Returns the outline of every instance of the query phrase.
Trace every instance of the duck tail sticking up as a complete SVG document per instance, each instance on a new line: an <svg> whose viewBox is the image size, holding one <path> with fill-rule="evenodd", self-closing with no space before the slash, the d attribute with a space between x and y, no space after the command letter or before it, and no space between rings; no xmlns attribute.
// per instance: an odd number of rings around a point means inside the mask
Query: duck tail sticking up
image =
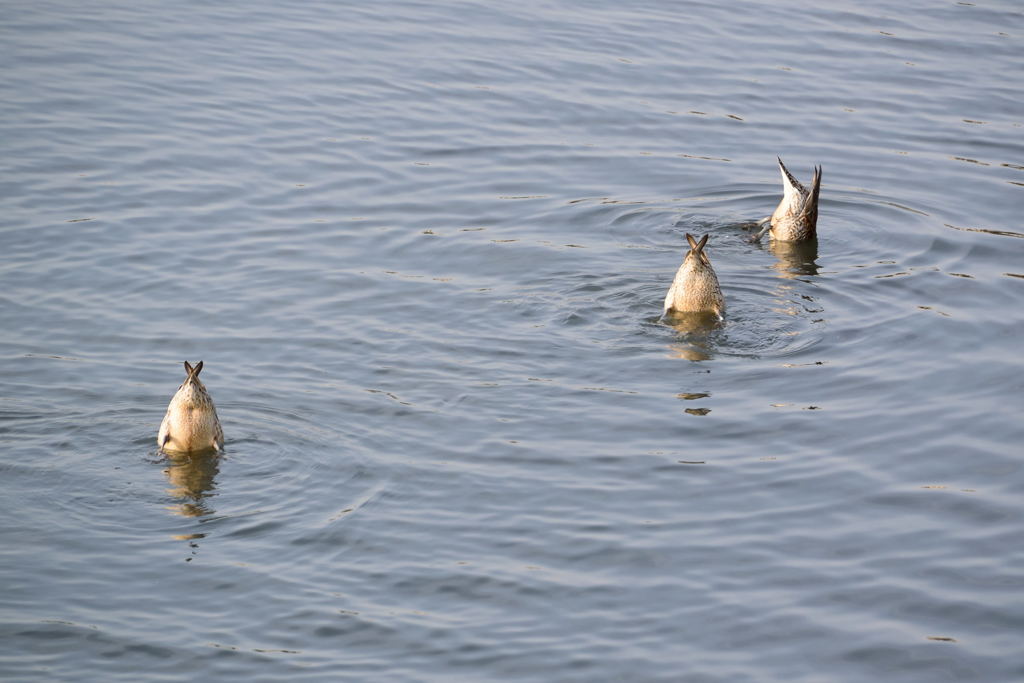
<svg viewBox="0 0 1024 683"><path fill-rule="evenodd" d="M798 242L813 240L816 236L816 228L822 171L820 166L815 166L810 191L790 173L781 159L777 157L783 184L783 196L773 214L761 223L767 223L754 239L759 239L769 231L773 240Z"/></svg>
<svg viewBox="0 0 1024 683"><path fill-rule="evenodd" d="M662 314L667 316L677 313L712 313L720 317L724 314L725 304L716 274L708 256L704 251L709 235L705 234L698 242L691 234L686 234L689 249L683 260L666 295Z"/></svg>
<svg viewBox="0 0 1024 683"><path fill-rule="evenodd" d="M186 360L184 364L186 377L170 401L164 418L161 424L157 439L160 449L165 452L193 452L211 449L219 451L223 449L224 437L213 401L199 377L203 367L202 360L193 366Z"/></svg>

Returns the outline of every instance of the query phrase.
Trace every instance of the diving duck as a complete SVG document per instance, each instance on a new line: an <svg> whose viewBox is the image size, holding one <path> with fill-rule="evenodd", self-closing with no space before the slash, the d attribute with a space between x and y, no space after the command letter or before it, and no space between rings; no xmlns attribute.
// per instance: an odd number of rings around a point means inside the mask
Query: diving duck
<svg viewBox="0 0 1024 683"><path fill-rule="evenodd" d="M758 240L768 231L773 240L792 242L805 242L816 238L816 224L818 212L818 203L822 171L820 166L815 167L810 190L804 187L788 170L780 158L778 160L784 187L784 195L773 214L758 223L765 225L753 239Z"/></svg>
<svg viewBox="0 0 1024 683"><path fill-rule="evenodd" d="M710 235L705 234L698 242L691 234L685 234L690 248L676 274L664 302L664 316L669 316L674 313L712 313L722 318L725 308L725 303L716 274L704 249Z"/></svg>
<svg viewBox="0 0 1024 683"><path fill-rule="evenodd" d="M213 402L203 383L198 378L203 366L202 360L193 367L189 362L185 361L186 378L172 398L159 430L157 442L162 451L183 453L210 450L222 451L224 439L222 428Z"/></svg>

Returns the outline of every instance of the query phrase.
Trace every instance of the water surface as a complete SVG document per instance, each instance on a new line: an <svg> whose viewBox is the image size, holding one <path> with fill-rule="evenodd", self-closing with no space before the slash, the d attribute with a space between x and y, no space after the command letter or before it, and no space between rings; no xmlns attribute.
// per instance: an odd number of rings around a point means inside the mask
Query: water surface
<svg viewBox="0 0 1024 683"><path fill-rule="evenodd" d="M583 3L218 3L7 3L0 24L0 252L0 489L8 518L0 539L0 677L7 681L62 680L1010 681L1024 678L1021 525L1024 296L1022 10L1014 3L614 3ZM156 453L155 434L186 360L201 360L228 438L224 455L170 459ZM729 306L723 324L679 330L659 321L663 296L685 251L685 233L704 234ZM824 166L818 245L810 250L749 242L749 223L771 212L782 193L776 154L802 179Z"/></svg>

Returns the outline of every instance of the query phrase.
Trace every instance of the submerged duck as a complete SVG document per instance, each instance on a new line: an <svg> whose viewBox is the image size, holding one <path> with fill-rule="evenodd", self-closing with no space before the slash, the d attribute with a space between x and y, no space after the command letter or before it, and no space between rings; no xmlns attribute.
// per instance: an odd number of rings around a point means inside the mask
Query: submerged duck
<svg viewBox="0 0 1024 683"><path fill-rule="evenodd" d="M167 411L159 430L157 442L161 450L169 452L191 452L223 449L224 436L214 404L205 387L198 377L204 365L201 360L194 368L185 360L186 378L170 401Z"/></svg>
<svg viewBox="0 0 1024 683"><path fill-rule="evenodd" d="M753 239L758 240L768 231L772 239L781 241L800 242L812 240L816 237L816 224L818 212L818 203L822 171L820 166L815 167L810 191L792 176L779 157L779 165L783 180L784 195L773 214L759 222L767 224Z"/></svg>
<svg viewBox="0 0 1024 683"><path fill-rule="evenodd" d="M690 248L676 274L664 302L664 317L676 313L712 313L722 318L725 308L725 303L717 277L708 257L704 251L709 235L705 234L698 242L691 234L685 234Z"/></svg>

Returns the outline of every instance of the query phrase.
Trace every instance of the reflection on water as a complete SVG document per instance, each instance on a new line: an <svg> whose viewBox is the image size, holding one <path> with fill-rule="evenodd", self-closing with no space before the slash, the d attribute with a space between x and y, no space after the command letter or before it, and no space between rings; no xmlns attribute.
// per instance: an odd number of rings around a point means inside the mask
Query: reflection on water
<svg viewBox="0 0 1024 683"><path fill-rule="evenodd" d="M817 275L818 267L816 260L818 256L818 247L817 238L806 242L787 242L771 240L767 248L777 260L773 267L784 277L791 279L800 276Z"/></svg>
<svg viewBox="0 0 1024 683"><path fill-rule="evenodd" d="M709 352L706 344L685 342L687 343L676 343L669 346L670 350L670 357L683 359L693 361L700 361L709 360L713 357Z"/></svg>
<svg viewBox="0 0 1024 683"><path fill-rule="evenodd" d="M713 348L708 336L722 325L723 319L714 313L700 312L674 312L663 317L663 322L673 328L680 336L676 343L670 344L671 356L693 361L699 361L710 360L713 356Z"/></svg>
<svg viewBox="0 0 1024 683"><path fill-rule="evenodd" d="M167 491L169 495L178 500L178 504L168 508L183 516L196 517L208 515L215 511L209 506L208 499L212 498L215 487L215 478L219 470L219 454L215 451L211 450L202 453L167 455L168 466L164 471L171 487Z"/></svg>
<svg viewBox="0 0 1024 683"><path fill-rule="evenodd" d="M777 259L772 267L783 280L774 289L776 305L772 308L773 312L794 317L809 314L821 314L823 310L813 296L799 291L798 286L786 280L796 280L803 276L817 276L819 268L816 260L818 256L818 243L816 238L806 242L789 242L772 240L767 243L767 250ZM819 318L813 322L819 322L823 319Z"/></svg>

